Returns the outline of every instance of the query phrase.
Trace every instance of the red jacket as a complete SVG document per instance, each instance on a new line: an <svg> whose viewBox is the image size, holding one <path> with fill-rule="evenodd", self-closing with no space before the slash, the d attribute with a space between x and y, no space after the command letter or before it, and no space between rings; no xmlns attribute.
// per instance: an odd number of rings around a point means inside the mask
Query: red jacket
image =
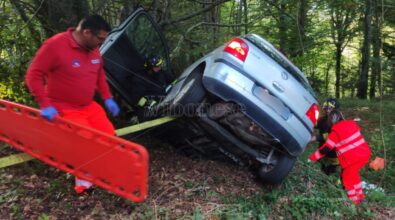
<svg viewBox="0 0 395 220"><path fill-rule="evenodd" d="M50 106L54 106L59 109L68 108L82 108L90 104L93 100L95 90L99 93L103 99L110 98L111 94L107 83L105 73L103 69L103 61L99 49L91 50L87 50L78 45L71 33L75 30L71 28L67 31L56 35L45 41L35 56L27 72L26 79L27 85L39 104L41 108Z"/></svg>
<svg viewBox="0 0 395 220"><path fill-rule="evenodd" d="M314 161L318 160L323 157L327 153L333 149L335 149L339 162L342 168L344 168L350 165L370 157L371 152L369 145L365 141L360 131L360 127L354 121L350 120L344 120L335 124L332 128L325 143L316 151L310 155L310 159Z"/></svg>

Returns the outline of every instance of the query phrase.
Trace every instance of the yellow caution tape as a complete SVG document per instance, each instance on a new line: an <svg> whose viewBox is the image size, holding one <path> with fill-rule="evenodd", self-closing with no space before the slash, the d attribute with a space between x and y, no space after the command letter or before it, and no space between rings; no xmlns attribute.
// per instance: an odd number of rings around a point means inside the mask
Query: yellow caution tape
<svg viewBox="0 0 395 220"><path fill-rule="evenodd" d="M168 117L164 117L157 119L149 121L123 128L119 129L118 128L115 132L117 136L121 136L125 135L139 131L149 128L157 126L174 120L177 118L173 117L170 117L166 116Z"/></svg>
<svg viewBox="0 0 395 220"><path fill-rule="evenodd" d="M177 118L171 117L164 117L162 118L161 118L134 125L116 130L116 135L119 136L127 135L128 134L139 131L156 126L175 120ZM0 158L0 169L6 167L18 164L35 159L35 158L30 156L30 155L23 153L18 153L20 154L16 154ZM0 146L0 150L8 146L6 145L2 145L4 146Z"/></svg>
<svg viewBox="0 0 395 220"><path fill-rule="evenodd" d="M30 160L35 159L29 155L24 153L18 153L20 154L16 154L8 156L1 158L0 159L0 169L6 167L14 165L25 162Z"/></svg>

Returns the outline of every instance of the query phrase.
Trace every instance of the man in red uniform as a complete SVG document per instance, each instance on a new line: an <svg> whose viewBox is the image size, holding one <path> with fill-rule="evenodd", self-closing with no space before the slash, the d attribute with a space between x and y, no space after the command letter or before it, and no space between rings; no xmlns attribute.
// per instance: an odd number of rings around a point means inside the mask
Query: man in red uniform
<svg viewBox="0 0 395 220"><path fill-rule="evenodd" d="M369 161L371 153L370 147L368 145L360 132L360 128L353 120L345 120L339 110L333 110L329 115L329 122L331 129L326 142L316 151L310 155L310 160L317 161L334 149L337 155L342 171L341 176L343 185L347 192L348 197L356 204L359 204L364 197L359 171Z"/></svg>
<svg viewBox="0 0 395 220"><path fill-rule="evenodd" d="M40 106L41 112L41 116L51 121L57 115L70 120L96 129L109 134L114 135L115 131L113 126L107 117L105 112L102 107L93 100L96 90L104 101L107 110L114 116L119 115L119 107L113 99L108 86L103 66L103 62L98 48L105 40L110 30L109 24L99 15L93 15L85 18L78 24L77 28L70 28L65 32L57 34L46 40L36 54L26 74L26 84ZM92 184L88 181L76 178L75 184L75 189L77 193L81 193L91 188Z"/></svg>

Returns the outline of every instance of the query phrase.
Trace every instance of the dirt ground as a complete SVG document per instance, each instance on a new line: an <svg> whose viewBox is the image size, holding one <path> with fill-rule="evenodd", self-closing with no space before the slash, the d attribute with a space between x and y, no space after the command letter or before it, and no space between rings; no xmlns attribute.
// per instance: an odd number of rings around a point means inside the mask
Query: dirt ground
<svg viewBox="0 0 395 220"><path fill-rule="evenodd" d="M228 205L222 203L224 196L233 195L253 196L261 187L252 174L243 168L227 162L193 159L174 153L172 148L150 149L149 193L148 197L144 203L138 204L128 201L96 187L92 194L88 196L76 196L73 190L73 177L63 172L35 160L0 170L0 196L0 219L37 219L44 216L52 219L149 219L153 216L169 218L181 218L194 212L195 207L199 206L201 213L207 214ZM3 151L3 156L7 153Z"/></svg>

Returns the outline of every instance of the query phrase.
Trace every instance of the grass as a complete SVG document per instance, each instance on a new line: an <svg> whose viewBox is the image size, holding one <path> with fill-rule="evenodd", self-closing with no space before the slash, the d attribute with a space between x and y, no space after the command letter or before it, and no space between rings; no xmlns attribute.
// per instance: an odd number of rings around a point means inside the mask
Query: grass
<svg viewBox="0 0 395 220"><path fill-rule="evenodd" d="M372 219L383 218L378 210L383 209L394 210L395 204L395 170L394 166L395 156L395 101L391 100L370 100L344 99L341 102L341 109L347 119L361 118L359 124L365 137L372 149L372 160L377 156L386 158L386 169L379 171L373 171L366 166L361 173L362 179L367 182L383 188L385 193L373 190L364 190L368 201L368 205L355 206L349 202L340 182L339 175L325 176L319 169L318 164L311 164L307 162L308 155L315 150L315 146L308 146L305 153L299 158L294 169L282 185L271 190L263 189L253 198L247 198L240 196L224 198L225 202L235 205L230 209L223 209L219 215L223 219L236 219L228 215L238 215L245 219L249 216L254 216L254 219L261 219L267 217L276 219L281 218L303 219L310 218L315 218L319 219L324 217L334 219Z"/></svg>
<svg viewBox="0 0 395 220"><path fill-rule="evenodd" d="M386 170L383 172L367 172L367 179L385 188L391 192L395 192L395 170L394 165L395 149L394 151L395 143L395 101L389 100L384 100L381 104L380 100L375 100L370 101L364 100L346 100L344 107L347 109L346 114L353 116L355 115L361 118L360 124L362 128L362 131L372 149L372 159L378 156L386 159Z"/></svg>

